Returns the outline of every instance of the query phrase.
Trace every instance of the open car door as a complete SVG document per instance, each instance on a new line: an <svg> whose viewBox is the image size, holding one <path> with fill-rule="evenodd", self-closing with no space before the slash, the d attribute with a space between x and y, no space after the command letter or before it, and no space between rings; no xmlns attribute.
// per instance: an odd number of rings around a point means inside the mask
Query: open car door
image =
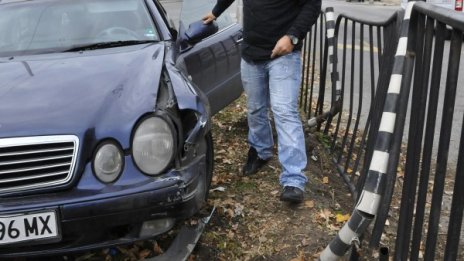
<svg viewBox="0 0 464 261"><path fill-rule="evenodd" d="M239 97L243 90L240 74L240 43L242 39L242 27L234 19L231 11L235 11L234 7L231 7L219 17L216 21L218 29L216 33L210 32L206 38L202 37L188 37L200 27L205 27L200 20L204 16L213 9L216 0L188 0L183 2L180 16L179 37L182 41L179 44L180 51L176 63L177 67L185 72L189 77L208 97L213 115L231 103ZM216 25L209 25L210 28Z"/></svg>

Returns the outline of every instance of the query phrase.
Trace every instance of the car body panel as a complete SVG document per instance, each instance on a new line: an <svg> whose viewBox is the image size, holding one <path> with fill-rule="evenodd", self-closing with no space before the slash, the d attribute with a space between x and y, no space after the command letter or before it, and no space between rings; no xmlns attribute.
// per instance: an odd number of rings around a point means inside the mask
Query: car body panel
<svg viewBox="0 0 464 261"><path fill-rule="evenodd" d="M178 67L184 69L188 74L191 79L208 97L213 115L221 110L239 97L244 90L241 83L240 64L240 48L239 44L242 37L241 27L236 23L207 38L198 43L189 50L179 55L176 62Z"/></svg>
<svg viewBox="0 0 464 261"><path fill-rule="evenodd" d="M142 45L101 50L97 50L92 52L39 55L30 58L24 57L17 61L11 61L0 64L0 111L1 137L29 136L39 134L44 135L67 134L76 134L81 140L87 131L92 130L98 140L110 136L116 138L124 148L128 148L130 144L130 133L136 121L145 113L154 110L164 54L164 43L146 45Z"/></svg>
<svg viewBox="0 0 464 261"><path fill-rule="evenodd" d="M176 60L176 65L184 71L188 76L206 95L210 103L212 115L214 115L239 97L243 91L241 79L240 68L241 57L240 52L240 45L242 38L242 27L233 18L233 14L231 10L227 10L216 20L219 27L219 31L213 35L204 39L185 51L181 51ZM207 0L199 0L195 1L183 1L181 10L179 31L180 37L188 29L188 25L197 21L207 13L211 11L215 2Z"/></svg>

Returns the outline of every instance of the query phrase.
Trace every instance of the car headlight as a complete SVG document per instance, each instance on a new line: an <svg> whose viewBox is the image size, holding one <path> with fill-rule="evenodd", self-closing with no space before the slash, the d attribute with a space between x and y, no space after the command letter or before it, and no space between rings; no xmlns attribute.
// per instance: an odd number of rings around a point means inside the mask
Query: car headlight
<svg viewBox="0 0 464 261"><path fill-rule="evenodd" d="M93 162L93 166L94 172L97 178L101 181L105 183L110 183L116 181L122 172L123 168L123 154L121 149L117 145L112 142L105 142L98 146L95 154Z"/></svg>
<svg viewBox="0 0 464 261"><path fill-rule="evenodd" d="M162 172L173 160L175 152L175 140L174 131L170 124L164 119L158 116L154 116L144 119L136 128L133 138L132 147L133 159L138 168L144 173L148 175L156 175Z"/></svg>

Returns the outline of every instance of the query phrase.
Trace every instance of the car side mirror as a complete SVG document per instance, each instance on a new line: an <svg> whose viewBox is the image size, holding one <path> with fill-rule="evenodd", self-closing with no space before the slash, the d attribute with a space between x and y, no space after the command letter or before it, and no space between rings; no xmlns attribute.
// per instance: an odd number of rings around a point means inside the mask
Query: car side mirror
<svg viewBox="0 0 464 261"><path fill-rule="evenodd" d="M183 33L181 33L180 38L180 43L181 53L193 47L197 43L206 38L214 34L218 31L218 27L217 22L214 21L205 25L202 20L200 20L190 24L188 29Z"/></svg>

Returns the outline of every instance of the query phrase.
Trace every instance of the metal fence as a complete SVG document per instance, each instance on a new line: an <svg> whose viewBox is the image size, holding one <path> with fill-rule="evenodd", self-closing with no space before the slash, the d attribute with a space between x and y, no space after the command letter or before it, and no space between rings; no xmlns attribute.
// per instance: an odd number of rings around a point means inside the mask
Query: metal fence
<svg viewBox="0 0 464 261"><path fill-rule="evenodd" d="M306 113L311 127L315 126L327 136L330 150L333 154L338 170L349 186L353 196L357 194L358 188L362 186L361 171L370 127L374 121L371 112L376 100L381 100L385 97L376 97L376 89L379 73L389 74L379 70L384 64L388 65L394 55L387 57L383 52L389 50L392 54L397 44L393 41L384 41L384 39L391 39L396 37L397 31L396 14L384 21L368 21L342 14L338 15L336 22L329 19L333 17L333 9L329 8L321 17L321 21L326 21L327 26L322 26L323 22L319 22L320 30L315 26L306 39L303 57L304 65L301 106ZM314 81L320 73L320 82L315 86ZM333 45L334 51L329 50ZM319 64L314 63L319 60ZM333 29L334 33L329 32ZM314 36L318 35L319 39Z"/></svg>
<svg viewBox="0 0 464 261"><path fill-rule="evenodd" d="M438 259L451 260L464 259L464 251L459 252L459 243L461 235L464 205L464 125L463 115L464 107L464 83L458 72L461 64L464 23L464 15L423 3L409 4L405 15L401 11L383 22L368 21L344 15L339 16L335 25L334 41L331 41L330 20L327 11L323 20L326 24L325 36L319 39L320 53L315 49L316 43L305 43L305 69L312 73L303 72L302 107L307 113L310 125L315 125L330 141L329 147L339 172L353 193L356 205L350 219L320 257L323 261L335 259L344 255L356 241L366 233L368 225L375 220L370 236L369 247L378 247L386 220L392 214L390 210L399 166L404 165L404 182L401 189L401 203L399 207L397 235L394 252L394 260L434 260ZM311 83L319 69L307 61L319 57L320 86ZM405 154L405 162L400 162L400 153ZM315 37L306 38L311 42ZM404 145L408 150L402 151ZM332 45L335 51L330 51ZM329 77L326 76L329 67Z"/></svg>
<svg viewBox="0 0 464 261"><path fill-rule="evenodd" d="M408 121L406 163L394 258L398 260L418 260L422 249L424 260L451 260L464 259L464 251L458 252L460 239L464 205L464 138L462 97L464 84L463 77L459 74L461 59L464 55L462 51L464 26L464 15L459 13L418 2L413 7L409 24L407 51L403 80L404 91L402 100L407 101L409 88L413 88ZM401 119L406 118L407 109L405 105L399 112ZM399 134L393 143L398 144L403 142ZM460 147L452 146L451 142L455 142ZM398 125L405 125L402 121L397 121ZM389 163L394 169L395 161ZM452 193L444 194L448 188ZM448 195L450 200L444 200Z"/></svg>
<svg viewBox="0 0 464 261"><path fill-rule="evenodd" d="M327 56L328 46L326 36L326 16L325 12L322 12L318 19L309 32L303 42L302 51L302 86L300 96L300 107L308 118L322 113L324 102L324 96L326 87L327 67Z"/></svg>

